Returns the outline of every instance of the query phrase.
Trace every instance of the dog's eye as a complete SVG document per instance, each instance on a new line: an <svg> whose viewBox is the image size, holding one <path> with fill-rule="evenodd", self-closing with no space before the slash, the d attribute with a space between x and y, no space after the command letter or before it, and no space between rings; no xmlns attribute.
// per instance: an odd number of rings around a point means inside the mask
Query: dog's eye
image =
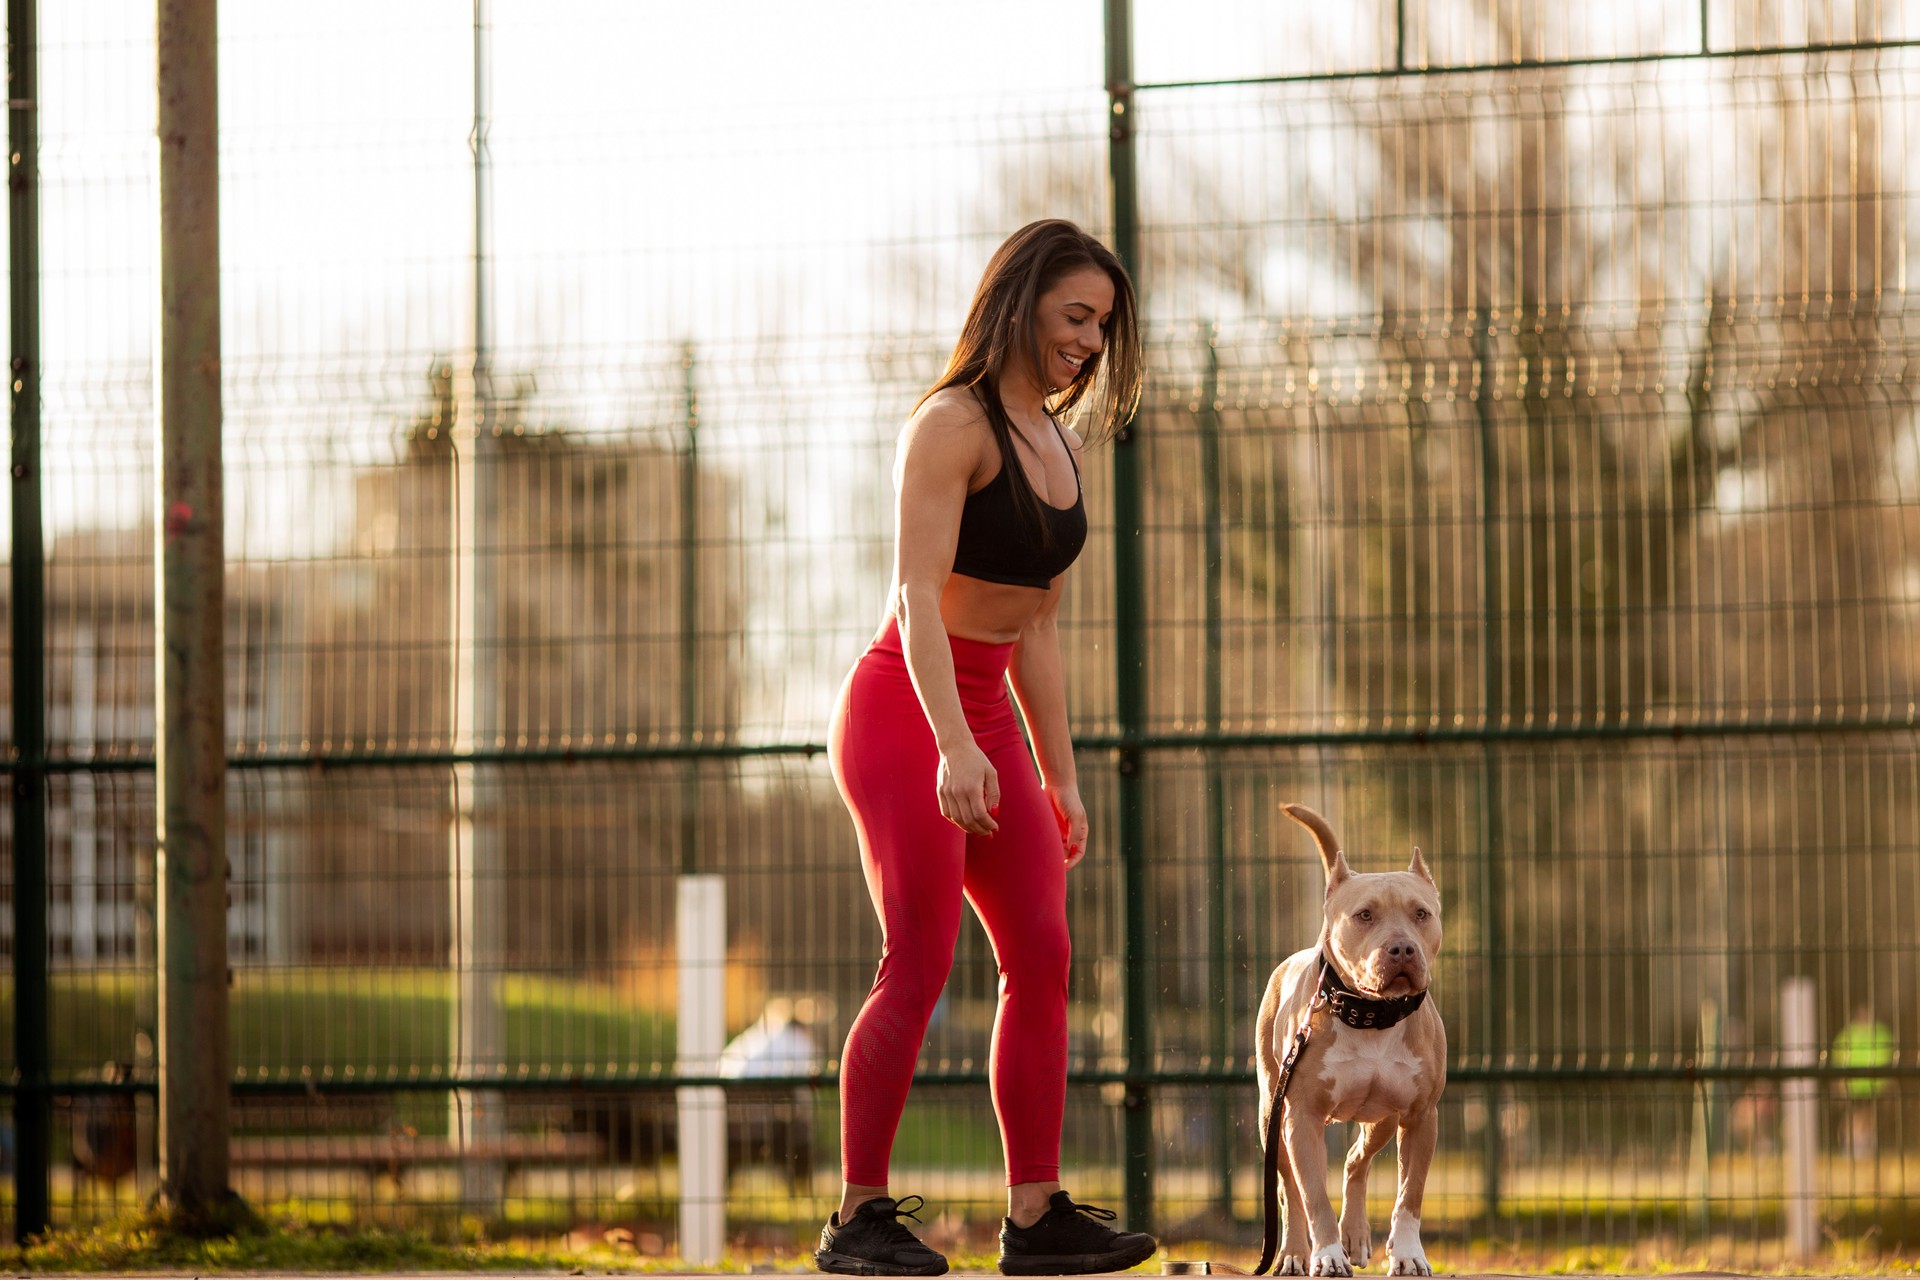
<svg viewBox="0 0 1920 1280"><path fill-rule="evenodd" d="M1414 912L1416 921L1424 921L1429 918L1430 913L1425 908L1419 908Z"/></svg>
<svg viewBox="0 0 1920 1280"><path fill-rule="evenodd" d="M1357 919L1363 922L1371 922L1373 915L1371 909L1363 909L1357 913Z"/></svg>

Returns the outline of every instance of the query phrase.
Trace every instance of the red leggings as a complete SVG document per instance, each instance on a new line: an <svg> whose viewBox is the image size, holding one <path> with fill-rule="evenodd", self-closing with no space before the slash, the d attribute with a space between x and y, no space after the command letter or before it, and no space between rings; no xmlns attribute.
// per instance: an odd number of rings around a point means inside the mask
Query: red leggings
<svg viewBox="0 0 1920 1280"><path fill-rule="evenodd" d="M829 754L840 790L855 819L870 894L883 929L883 951L874 986L848 1034L840 1075L843 1176L851 1185L886 1186L891 1150L928 1023L952 966L964 895L988 932L1001 977L990 1064L992 1095L1006 1154L1008 1184L1057 1180L1067 1064L1067 986L1070 952L1065 913L1065 858L1061 831L1013 711L1004 676L1013 645L950 638L958 689L968 725L997 773L1001 797L994 837L971 836L942 817L936 792L939 752L907 670L896 621L891 621L858 662L843 687L830 725Z"/></svg>

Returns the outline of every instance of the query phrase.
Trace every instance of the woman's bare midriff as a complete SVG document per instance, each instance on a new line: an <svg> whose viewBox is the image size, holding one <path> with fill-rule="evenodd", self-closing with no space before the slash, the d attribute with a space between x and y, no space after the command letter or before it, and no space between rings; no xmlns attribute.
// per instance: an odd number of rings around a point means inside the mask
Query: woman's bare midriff
<svg viewBox="0 0 1920 1280"><path fill-rule="evenodd" d="M1040 610L1048 595L1047 589L996 583L951 573L942 593L940 610L944 628L949 635L990 644L1014 643ZM901 611L897 589L890 602L890 613L897 617Z"/></svg>

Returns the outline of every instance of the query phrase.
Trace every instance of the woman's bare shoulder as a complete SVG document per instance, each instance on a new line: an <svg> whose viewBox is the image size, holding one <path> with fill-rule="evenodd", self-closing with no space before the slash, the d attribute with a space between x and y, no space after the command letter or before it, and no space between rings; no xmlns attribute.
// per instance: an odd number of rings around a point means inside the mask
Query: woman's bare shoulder
<svg viewBox="0 0 1920 1280"><path fill-rule="evenodd" d="M948 387L933 391L918 407L908 421L908 429L921 425L938 430L980 430L988 428L985 412L979 401L970 389L963 387Z"/></svg>
<svg viewBox="0 0 1920 1280"><path fill-rule="evenodd" d="M970 472L979 469L987 457L992 441L992 435L983 410L971 392L963 388L946 388L935 392L919 405L903 427L900 438L903 455L910 452L917 457L935 456L965 462Z"/></svg>

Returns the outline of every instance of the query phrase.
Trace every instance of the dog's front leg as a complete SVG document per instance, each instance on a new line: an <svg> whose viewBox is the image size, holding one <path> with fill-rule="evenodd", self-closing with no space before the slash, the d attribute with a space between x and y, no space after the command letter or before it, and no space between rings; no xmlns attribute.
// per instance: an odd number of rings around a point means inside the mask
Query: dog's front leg
<svg viewBox="0 0 1920 1280"><path fill-rule="evenodd" d="M1352 1276L1352 1267L1339 1236L1338 1224L1326 1188L1325 1120L1320 1115L1302 1115L1299 1109L1289 1104L1284 1121L1284 1133L1287 1152L1302 1199L1313 1251L1308 1271L1312 1276Z"/></svg>
<svg viewBox="0 0 1920 1280"><path fill-rule="evenodd" d="M1433 1272L1420 1240L1420 1224L1425 1184L1437 1143L1438 1127L1437 1108L1427 1107L1400 1128L1398 1167L1399 1183L1387 1247L1390 1275L1432 1276Z"/></svg>
<svg viewBox="0 0 1920 1280"><path fill-rule="evenodd" d="M1283 1210L1283 1235L1280 1255L1275 1264L1274 1275L1306 1276L1311 1252L1311 1244L1307 1224L1307 1216L1297 1177L1283 1139L1282 1148L1278 1155L1284 1195Z"/></svg>
<svg viewBox="0 0 1920 1280"><path fill-rule="evenodd" d="M1366 1209L1366 1184L1372 1161L1393 1135L1394 1127L1387 1123L1361 1124L1347 1156L1340 1222L1340 1238L1353 1268L1365 1268L1371 1260L1372 1240Z"/></svg>

